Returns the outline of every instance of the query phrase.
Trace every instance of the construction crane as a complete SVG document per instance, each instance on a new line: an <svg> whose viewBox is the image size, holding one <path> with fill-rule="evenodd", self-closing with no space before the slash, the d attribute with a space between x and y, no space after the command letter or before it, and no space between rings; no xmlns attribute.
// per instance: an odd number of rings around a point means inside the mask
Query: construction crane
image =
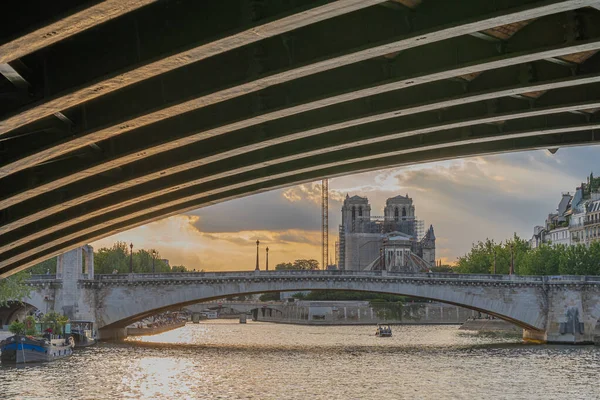
<svg viewBox="0 0 600 400"><path fill-rule="evenodd" d="M323 179L322 182L322 246L322 266L323 270L327 270L328 256L328 179Z"/></svg>

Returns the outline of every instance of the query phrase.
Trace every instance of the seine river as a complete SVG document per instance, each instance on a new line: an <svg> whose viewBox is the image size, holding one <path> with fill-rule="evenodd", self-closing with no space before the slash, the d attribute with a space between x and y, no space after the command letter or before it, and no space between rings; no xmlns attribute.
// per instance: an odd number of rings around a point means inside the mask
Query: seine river
<svg viewBox="0 0 600 400"><path fill-rule="evenodd" d="M188 325L180 329L151 337L131 338L122 343L101 343L94 347L78 351L70 358L48 364L21 368L0 366L0 399L197 399L209 398L232 399L558 399L600 399L600 348L592 347L524 345L516 338L485 336L465 333L454 326L396 326L392 338L374 337L374 327L364 326L315 327L249 322L243 325L234 320L220 320Z"/></svg>

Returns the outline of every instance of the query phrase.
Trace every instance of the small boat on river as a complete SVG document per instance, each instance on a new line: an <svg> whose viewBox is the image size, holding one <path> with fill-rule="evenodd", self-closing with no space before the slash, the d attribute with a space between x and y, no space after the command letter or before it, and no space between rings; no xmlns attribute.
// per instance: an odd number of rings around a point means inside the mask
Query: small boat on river
<svg viewBox="0 0 600 400"><path fill-rule="evenodd" d="M390 326L388 325L378 325L376 331L375 335L379 337L391 337L392 335L392 331Z"/></svg>
<svg viewBox="0 0 600 400"><path fill-rule="evenodd" d="M53 361L59 359L72 355L74 344L74 340L72 337L59 339L38 338L32 336L14 335L0 342L0 361L4 364L22 364Z"/></svg>
<svg viewBox="0 0 600 400"><path fill-rule="evenodd" d="M85 347L93 345L97 342L93 334L93 321L71 321L70 326L70 335L74 337L75 347Z"/></svg>

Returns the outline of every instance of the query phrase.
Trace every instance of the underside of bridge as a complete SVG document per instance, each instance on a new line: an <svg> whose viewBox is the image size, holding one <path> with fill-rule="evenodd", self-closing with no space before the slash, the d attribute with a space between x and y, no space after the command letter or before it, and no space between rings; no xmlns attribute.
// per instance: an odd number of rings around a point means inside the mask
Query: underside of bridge
<svg viewBox="0 0 600 400"><path fill-rule="evenodd" d="M462 307L491 315L533 332L545 332L546 317L541 307L539 288L532 286L519 288L519 296L509 300L500 300L507 287L479 287L474 289L468 285L448 286L447 282L434 284L415 284L411 281L399 283L384 278L370 281L366 279L341 279L334 286L331 279L282 279L266 275L249 281L242 285L238 282L224 280L217 284L210 284L199 282L171 282L163 284L156 282L130 283L125 280L102 286L97 289L103 295L95 297L99 300L91 309L96 309L96 325L103 330L121 329L132 323L162 312L176 310L201 302L211 301L234 295L247 295L273 292L311 290L349 290L398 295L437 301Z"/></svg>
<svg viewBox="0 0 600 400"><path fill-rule="evenodd" d="M487 307L479 307L472 304L458 303L440 299L440 296L428 297L417 296L410 294L400 293L396 291L365 291L369 293L374 293L407 296L411 298L443 303L461 307L471 310L490 315L502 320L508 322L526 330L543 332L542 328L534 326L529 323L514 318L513 316L500 313L493 308ZM198 297L191 300L182 302L145 310L144 312L128 316L120 320L101 326L102 329L121 329L133 323L155 315L170 311L176 311L189 306L206 302L222 299L222 297L212 297L208 298ZM280 293L280 290L269 290L265 291L237 293L239 295L253 295L273 292ZM207 305L205 309L217 310L223 308L218 306L211 306ZM277 312L282 312L276 308L265 306L255 308L275 310ZM321 289L319 290L338 291L343 291L346 289ZM129 311L130 306L125 306L126 311ZM296 292L301 290L295 289L290 291ZM229 310L236 310L233 306ZM312 289L300 289L308 291ZM362 290L354 290L359 293Z"/></svg>
<svg viewBox="0 0 600 400"><path fill-rule="evenodd" d="M19 18L5 19L0 29L0 278L72 248L155 220L227 200L303 182L381 168L484 154L598 144L600 99L600 0L334 0L237 0L208 2L191 0L93 0L85 2L71 0L59 2L18 2Z"/></svg>

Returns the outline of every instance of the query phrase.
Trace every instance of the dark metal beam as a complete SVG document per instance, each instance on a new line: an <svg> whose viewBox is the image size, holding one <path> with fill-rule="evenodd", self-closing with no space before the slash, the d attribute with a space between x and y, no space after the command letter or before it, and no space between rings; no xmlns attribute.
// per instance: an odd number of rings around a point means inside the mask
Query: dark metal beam
<svg viewBox="0 0 600 400"><path fill-rule="evenodd" d="M33 52L49 46L86 30L135 10L157 0L105 0L100 3L63 18L57 21L15 39L7 43L0 45L0 65L13 61ZM5 15L6 19L10 16Z"/></svg>
<svg viewBox="0 0 600 400"><path fill-rule="evenodd" d="M453 86L456 82L438 82L438 92L432 89L424 92L429 103L423 102L418 93L413 93L400 99L396 98L391 103L397 106L407 101L407 107L386 112L390 120L363 126L338 127L326 135L318 129L297 132L284 137L281 141L271 137L271 147L250 148L240 154L237 147L246 144L240 139L223 137L224 144L210 143L203 148L186 150L189 154L165 154L162 161L147 159L148 166L138 166L127 173L138 172L120 179L109 177L90 178L69 186L63 191L32 198L8 209L0 229L0 240L10 246L14 246L15 235L22 234L22 241L35 231L44 232L48 229L58 229L66 224L73 224L83 215L90 218L96 210L123 207L126 201L137 201L141 197L152 198L200 183L261 168L265 163L272 164L280 163L401 138L426 134L437 131L478 125L587 108L600 101L600 74L595 74L546 82L506 87L462 97L452 97L452 90L457 87L462 92L461 85ZM553 93L545 99L538 100L539 105L535 108L527 101L509 98L494 106L495 112L491 113L487 100L514 94L553 89ZM165 175L160 168L152 174L147 174L153 163L161 164L170 160L184 160L176 174ZM503 71L494 71L489 78L493 85L504 83L497 74ZM8 232L31 223L35 224L7 236ZM184 162L191 156L201 158L202 162ZM228 142L231 151L223 153L213 149L224 149ZM55 213L61 213L62 218L46 218ZM202 158L207 150L217 154Z"/></svg>
<svg viewBox="0 0 600 400"><path fill-rule="evenodd" d="M391 104L405 104L407 99L417 96L413 104L421 102L436 103L423 95L431 92L448 94L439 98L447 98L494 87L496 81L510 84L572 75L571 68L556 69L535 65L525 64L518 69L505 67L563 55L600 48L600 13L587 14L586 41L563 43L566 30L562 15L549 16L532 24L505 45L506 53L499 56L495 44L481 43L473 38L463 37L400 53L393 62L371 60L370 64L360 70L353 66L333 71L344 85L359 87L379 83L379 85L339 94L340 83L326 85L336 81L336 76L310 77L290 86L285 100L294 104L306 99L317 100L281 109L280 102L272 101L257 113L252 106L255 97L244 96L238 100L221 103L182 117L168 120L98 144L104 151L103 156L84 159L70 158L54 165L52 169L39 168L18 173L0 180L1 184L12 189L0 200L0 208L6 208L22 200L54 190L74 182L159 153L181 148L179 154L171 152L170 163L153 159L146 162L156 174L147 174L149 179L182 171L189 154L204 154L206 146L200 143L193 149L182 148L202 140L236 130L243 140L235 139L232 143L243 142L244 146L236 146L236 152L226 152L227 146L212 158L217 159L275 144L264 132L279 131L277 142L293 140L301 136L282 137L284 133L307 129L306 121L327 123L331 120L344 120L344 112L350 118L362 114L375 112L374 104L384 104L375 94L403 90L411 92L387 97ZM429 84L421 89L413 87L457 76L503 67L507 70L501 74L491 71L465 86L457 83ZM211 162L211 158L197 158L187 168ZM282 123L268 122L301 113L296 119L300 125L287 118ZM275 99L281 93L275 92L272 96L266 91L261 91L261 96ZM143 176L144 167L136 167L135 171L137 180ZM308 113L309 111L337 104L337 108ZM540 49L540 39L531 40L544 33L544 47ZM88 182L90 187L97 188L104 187L101 183ZM125 181L134 177L121 174L118 181ZM238 130L261 124L258 130ZM169 131L169 142L164 139L164 131ZM521 93L534 90L531 85ZM354 101L369 95L363 102ZM328 130L339 129L335 124ZM508 94L497 92L496 97ZM452 105L444 102L440 107ZM549 38L547 31L554 33ZM202 130L203 125L210 129Z"/></svg>
<svg viewBox="0 0 600 400"><path fill-rule="evenodd" d="M204 180L210 179L205 171L215 171L216 165L229 166L229 170L219 167L221 172L234 175L243 170L258 169L266 162L273 163L308 157L318 154L441 130L506 120L563 112L565 105L579 107L579 101L597 101L595 97L585 85L600 83L600 65L594 64L587 67L587 71L597 70L596 74L557 79L546 78L572 74L571 70L563 70L551 64L542 63L537 69L536 79L531 78L532 83L513 85L521 79L522 66L492 71L470 93L460 82L442 81L433 83L425 90L415 86L400 96L388 94L384 101L371 101L364 111L362 102L355 107L344 105L342 110L345 114L358 116L362 113L365 117L322 127L303 130L299 129L306 118L299 114L295 120L280 120L281 127L272 129L270 135L242 131L157 156L145 159L130 168L126 168L116 177L93 176L67 186L64 190L27 199L9 209L0 227L0 234L33 222L40 224L44 217L87 202L86 214L101 206L97 201L92 207L90 201L112 195L104 207L120 198L113 193L121 191L138 197L140 185L160 178L162 186L151 185L150 196L155 196L195 184L200 176ZM529 101L509 99L496 106L495 113L491 115L487 101L517 94L545 90L556 90L549 100L538 100L539 106L533 108ZM338 118L335 112L325 109L322 121ZM45 225L57 229L60 221L52 220ZM451 112L445 112L445 119L437 112L450 107ZM374 110L388 109L384 113L374 114ZM11 239L0 236L3 242L10 243ZM76 216L70 215L66 220L73 222ZM256 145L254 137L264 140ZM589 88L600 88L598 84ZM478 106L470 105L480 102ZM375 121L379 124L368 124Z"/></svg>
<svg viewBox="0 0 600 400"><path fill-rule="evenodd" d="M397 32L393 34L380 26L378 32L369 32L368 36L362 38L362 44L349 40L342 41L334 52L329 47L321 54L315 50L306 58L290 59L264 67L259 79L248 81L246 73L241 84L229 82L215 92L164 108L164 104L154 106L162 109L133 118L124 119L118 124L109 127L81 133L71 140L41 149L32 149L29 155L4 165L0 170L0 176L15 172L85 146L168 118L245 94L257 91L263 88L383 55L490 28L500 25L583 7L594 4L595 0L557 0L531 1L523 6L523 1L503 1L504 11L497 11L497 5L486 2L469 2L466 8L460 1L451 8L446 0L443 7L437 7L437 12L433 12L436 5L433 0L418 8L422 13L414 13L414 18L409 25L390 25ZM7 127L9 119L0 125L0 131L13 128ZM459 15L464 19L460 22L456 22ZM352 27L353 34L360 27ZM346 53L331 57L334 53ZM348 32L343 33L349 39ZM372 44L374 35L376 43ZM280 73L282 67L287 69ZM382 24L386 29L388 24ZM336 33L330 31L330 36ZM430 2L429 9L425 8Z"/></svg>
<svg viewBox="0 0 600 400"><path fill-rule="evenodd" d="M558 119L551 118L552 114L563 113L573 110L594 108L600 106L600 83L582 88L571 87L551 92L538 107L532 107L529 103L508 97L495 106L497 113L490 113L489 103L465 104L440 111L400 117L384 124L341 130L319 138L307 138L261 150L193 169L171 177L165 177L114 193L107 193L101 197L78 206L64 209L72 205L68 202L54 207L42 208L39 213L27 216L14 224L8 223L3 228L3 232L30 223L14 232L0 236L1 241L7 244L2 251L38 236L110 211L114 211L143 200L163 203L165 196L173 200L178 195L180 200L193 193L204 193L211 188L202 185L219 185L252 173L259 173L266 166L275 166L277 174L288 165L298 169L319 168L319 163L341 162L346 158L361 154L372 158L369 152L373 149L376 159L378 152L392 148L390 142L396 140L408 140L412 147L417 148L426 141L426 135L432 136L444 131L468 128L480 132L478 126L503 122L505 126L512 120L519 120L512 129L505 128L506 134L533 129L543 130L579 126L586 121L587 116L564 114ZM495 129L491 132L500 138L503 132ZM439 122L432 124L431 116L437 116ZM22 208L25 215L33 204ZM538 117L541 122L531 121L531 117ZM45 205L45 200L36 202ZM402 151L407 152L405 144ZM58 214L48 217L53 212Z"/></svg>
<svg viewBox="0 0 600 400"><path fill-rule="evenodd" d="M91 202L77 210L64 211L50 218L35 217L40 221L0 237L7 244L0 247L0 254L42 236L88 219L164 195L170 195L172 205L177 201L190 201L190 196L203 197L232 189L232 185L248 185L247 179L256 183L257 175L261 181L322 168L375 159L383 157L404 155L429 149L435 149L504 140L508 139L596 129L600 128L600 122L589 116L566 114L558 115L544 114L533 118L517 120L505 123L500 127L494 124L470 125L463 124L459 127L435 129L431 128L421 135L396 136L394 140L358 140L360 148L355 148L343 145L321 150L319 142L315 144L303 154L295 154L296 148L292 146L277 146L268 154L263 154L262 163L257 165L241 162L235 165L247 165L231 170L219 163L192 171L178 183L163 179L134 192L126 191L104 198L113 202L103 201ZM265 176L260 170L268 166L275 168L276 177ZM173 200L173 194L182 193L180 200ZM302 158L307 158L305 162L297 163ZM354 134L347 140L354 140Z"/></svg>
<svg viewBox="0 0 600 400"><path fill-rule="evenodd" d="M0 74L2 75L9 81L18 89L23 91L27 91L30 86L29 82L14 68L8 63L3 63L5 64L0 64Z"/></svg>
<svg viewBox="0 0 600 400"><path fill-rule="evenodd" d="M143 215L124 219L118 222L108 219L103 216L82 226L75 226L53 241L44 241L41 246L33 244L27 249L22 249L20 260L10 263L0 263L0 279L26 268L42 260L83 244L169 216L174 215L200 207L253 194L327 177L343 176L350 172L357 173L389 167L444 160L470 156L550 148L600 144L600 136L594 132L583 131L567 134L556 134L538 137L528 137L473 145L431 150L415 153L400 160L396 157L388 157L380 159L376 162L360 162L339 167L326 168L306 173L301 172L290 177L270 180L266 182L243 187L215 196L189 202L155 212L149 210Z"/></svg>
<svg viewBox="0 0 600 400"><path fill-rule="evenodd" d="M271 15L267 13L267 18L259 19L262 25L250 24L252 11L250 5L244 11L247 16L232 27L230 22L236 20L235 9L229 9L230 15L227 22L222 24L214 24L216 30L204 27L198 30L219 36L228 35L209 42L196 43L183 51L170 55L144 54L144 59L134 58L135 62L131 69L101 77L97 77L87 84L73 84L71 90L65 88L52 97L30 106L0 123L0 135L41 118L134 84L144 80L225 52L283 33L379 3L386 0L339 0L333 2L313 1L312 6L295 8L297 2L289 2L289 5L280 5L274 8L281 12L296 11L291 15L283 15L280 19L269 21ZM201 25L209 25L201 17L207 20L225 16L212 14L212 10L208 9L200 17L189 22ZM155 14L164 10L157 10L147 15L146 29L157 31L156 35L163 32L156 30ZM135 20L133 24L137 33L144 21ZM98 52L89 56L103 57L103 52ZM178 42L175 47L182 47ZM180 20L176 23L188 22ZM147 42L153 42L150 37ZM68 71L61 71L67 75Z"/></svg>

